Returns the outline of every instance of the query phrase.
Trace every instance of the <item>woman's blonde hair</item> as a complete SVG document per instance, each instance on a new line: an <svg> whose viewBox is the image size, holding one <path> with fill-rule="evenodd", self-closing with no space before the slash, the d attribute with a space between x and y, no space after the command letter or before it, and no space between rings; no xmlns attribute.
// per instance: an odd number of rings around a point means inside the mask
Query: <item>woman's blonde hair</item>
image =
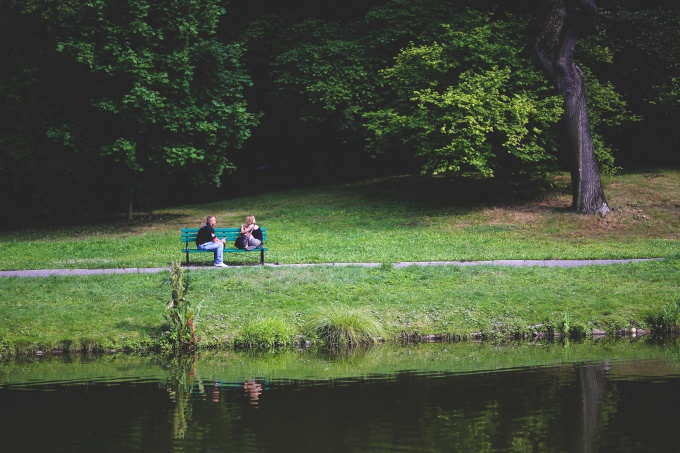
<svg viewBox="0 0 680 453"><path fill-rule="evenodd" d="M248 225L255 224L256 222L255 218L253 215L250 215L246 216L246 224Z"/></svg>

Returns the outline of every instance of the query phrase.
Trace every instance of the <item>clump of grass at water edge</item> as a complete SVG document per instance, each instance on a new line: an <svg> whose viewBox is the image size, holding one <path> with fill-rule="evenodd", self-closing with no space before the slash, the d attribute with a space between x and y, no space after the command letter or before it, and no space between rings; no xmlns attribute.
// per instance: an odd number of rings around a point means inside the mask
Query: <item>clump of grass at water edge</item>
<svg viewBox="0 0 680 453"><path fill-rule="evenodd" d="M256 319L246 325L234 339L234 346L238 348L269 349L292 346L295 341L295 329L284 320L276 318L265 317Z"/></svg>
<svg viewBox="0 0 680 453"><path fill-rule="evenodd" d="M385 329L379 320L371 313L358 309L343 307L329 307L313 315L306 327L306 332L309 338L330 349L357 347L381 342L385 336Z"/></svg>
<svg viewBox="0 0 680 453"><path fill-rule="evenodd" d="M649 316L648 322L653 332L660 337L672 336L680 334L680 300L672 302Z"/></svg>

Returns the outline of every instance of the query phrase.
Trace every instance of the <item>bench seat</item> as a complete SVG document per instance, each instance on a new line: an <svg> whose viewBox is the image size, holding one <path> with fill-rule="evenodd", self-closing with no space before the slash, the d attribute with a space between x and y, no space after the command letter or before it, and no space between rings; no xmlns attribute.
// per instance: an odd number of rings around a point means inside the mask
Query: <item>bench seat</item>
<svg viewBox="0 0 680 453"><path fill-rule="evenodd" d="M268 250L264 245L267 238L267 229L261 227L263 240L261 246L252 250L239 249L233 246L235 241L241 234L240 227L228 228L219 228L215 227L214 230L216 236L220 239L226 239L226 243L224 249L224 253L239 253L260 252L260 264L264 266L265 258L264 252ZM196 248L196 238L199 228L183 228L181 231L181 241L183 244L182 252L186 254L186 265L189 265L189 256L193 253L207 253L214 254L214 250L202 250Z"/></svg>

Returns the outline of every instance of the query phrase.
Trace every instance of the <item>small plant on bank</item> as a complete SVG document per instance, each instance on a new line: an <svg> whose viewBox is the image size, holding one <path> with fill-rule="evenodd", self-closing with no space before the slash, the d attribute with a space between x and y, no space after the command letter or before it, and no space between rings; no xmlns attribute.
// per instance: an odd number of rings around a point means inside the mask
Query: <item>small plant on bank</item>
<svg viewBox="0 0 680 453"><path fill-rule="evenodd" d="M660 337L675 335L680 333L680 300L668 304L657 312L649 317L648 321L654 334Z"/></svg>
<svg viewBox="0 0 680 453"><path fill-rule="evenodd" d="M275 318L260 318L246 325L236 337L234 341L235 347L240 348L269 349L292 346L295 338L295 331L286 321Z"/></svg>
<svg viewBox="0 0 680 453"><path fill-rule="evenodd" d="M311 338L317 339L325 346L331 349L338 348L349 348L378 343L383 340L385 333L383 325L370 313L360 310L343 307L333 307L325 310L312 317L308 325L308 333Z"/></svg>
<svg viewBox="0 0 680 453"><path fill-rule="evenodd" d="M572 321L571 314L569 308L567 308L564 318L564 331L565 335L568 334L571 327L571 319Z"/></svg>
<svg viewBox="0 0 680 453"><path fill-rule="evenodd" d="M585 338L587 330L586 330L585 326L580 323L574 321L571 315L569 308L567 308L564 317L563 328L563 332L566 338L575 340Z"/></svg>
<svg viewBox="0 0 680 453"><path fill-rule="evenodd" d="M178 261L173 261L171 265L171 277L172 299L166 306L166 311L164 315L170 324L170 334L169 338L174 348L181 350L192 349L196 347L197 342L195 334L195 322L198 317L199 305L198 310L194 310L190 301L185 298L189 285L189 280L184 278L183 270Z"/></svg>

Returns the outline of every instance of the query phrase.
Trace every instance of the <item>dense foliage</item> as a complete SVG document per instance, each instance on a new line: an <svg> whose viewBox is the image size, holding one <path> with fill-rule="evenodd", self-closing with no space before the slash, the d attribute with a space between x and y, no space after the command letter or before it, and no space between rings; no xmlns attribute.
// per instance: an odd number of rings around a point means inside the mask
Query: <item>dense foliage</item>
<svg viewBox="0 0 680 453"><path fill-rule="evenodd" d="M607 138L611 145L623 149L620 158L622 163L648 163L661 162L678 164L679 160L677 151L680 138L677 129L680 112L680 25L680 4L655 0L598 0L598 41L607 46L612 55L612 64L592 68L602 77L606 77L628 102L632 111L639 117L639 121L619 127L613 127Z"/></svg>
<svg viewBox="0 0 680 453"><path fill-rule="evenodd" d="M548 168L547 164L553 160L554 136L548 132L561 116L561 100L552 93L541 74L533 67L522 39L523 21L492 21L480 13L468 11L458 15L456 24L442 24L437 41L421 45L411 44L396 56L393 65L381 71L386 83L397 95L378 109L365 114L371 141L377 151L405 145L412 148L421 161L424 170L432 173L473 171L492 178L496 173L509 174L517 172L538 176Z"/></svg>
<svg viewBox="0 0 680 453"><path fill-rule="evenodd" d="M269 186L380 173L411 172L472 174L512 183L542 180L551 171L566 168L557 93L540 69L533 47L537 2L401 0L350 1L336 6L301 0L262 2L111 0L7 0L0 2L0 190L5 194L0 207L7 212L69 216L134 208L150 207L181 193L192 195L193 184L217 186L246 180ZM579 41L576 56L586 78L589 119L600 170L607 172L625 164L677 164L679 98L680 8L659 2L598 0L595 20Z"/></svg>
<svg viewBox="0 0 680 453"><path fill-rule="evenodd" d="M250 58L262 65L271 76L271 90L286 110L285 116L297 113L300 125L296 133L312 131L321 125L334 131L335 136L346 143L365 147L370 155L379 156L383 165L408 171L472 173L509 180L543 180L547 172L563 167L564 156L560 148L561 136L557 124L561 117L561 100L537 63L532 46L534 17L521 12L471 10L464 2L453 2L388 0L370 8L356 19L339 22L314 18L301 19L280 15L270 15L252 23L245 31ZM585 64L595 145L601 168L607 172L614 170L614 151L602 134L606 129L635 118L626 110L626 104L609 82L599 80L587 66L612 61L609 51L596 40L589 40L584 54L588 57ZM333 160L341 163L344 152L334 151ZM276 115L276 106L266 112Z"/></svg>
<svg viewBox="0 0 680 453"><path fill-rule="evenodd" d="M66 196L89 202L82 189L94 190L94 196L107 192L134 194L137 190L160 183L171 175L183 174L183 181L198 183L219 183L222 173L233 168L228 154L243 145L256 121L255 115L247 111L242 89L251 83L240 65L241 51L238 45L219 42L216 33L223 10L218 1L175 0L159 1L135 0L79 2L81 1L35 2L13 9L7 21L20 20L33 26L28 31L6 22L10 29L5 38L22 46L13 56L7 76L3 77L2 97L6 104L3 138L3 169L13 175L13 185L5 189L45 198L53 209L61 207L58 197ZM43 35L23 45L20 38L29 36L36 27ZM38 181L24 177L37 171L40 175ZM26 108L26 101L35 103L35 109ZM20 92L11 94L16 81ZM29 58L38 49L39 58Z"/></svg>

